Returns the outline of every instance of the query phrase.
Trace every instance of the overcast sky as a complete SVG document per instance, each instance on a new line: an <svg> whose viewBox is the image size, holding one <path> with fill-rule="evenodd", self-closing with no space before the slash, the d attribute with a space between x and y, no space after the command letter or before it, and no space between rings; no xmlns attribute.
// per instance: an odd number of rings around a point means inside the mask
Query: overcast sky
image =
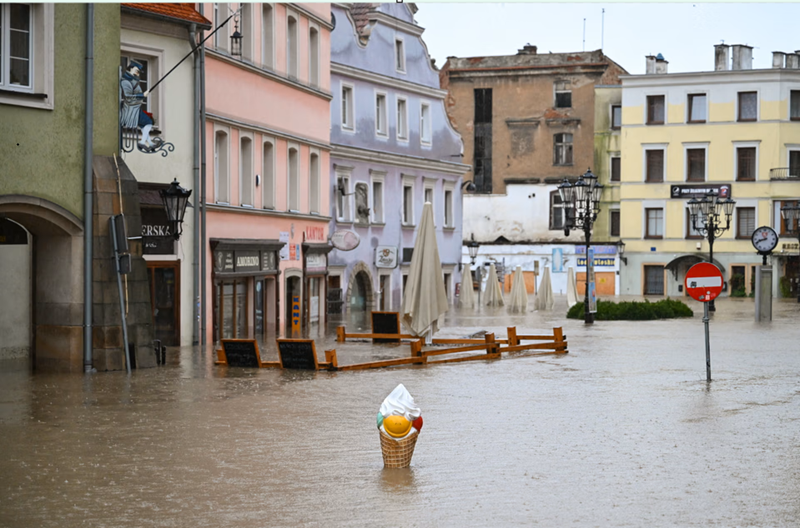
<svg viewBox="0 0 800 528"><path fill-rule="evenodd" d="M771 68L773 51L793 52L800 49L800 3L549 3L436 3L418 2L417 22L425 29L423 38L438 67L442 67L448 55L462 57L493 55L512 55L526 43L538 46L539 53L603 49L605 54L632 74L644 74L645 55L661 53L668 61L669 72L713 71L714 43L745 44L753 46L753 68Z"/></svg>

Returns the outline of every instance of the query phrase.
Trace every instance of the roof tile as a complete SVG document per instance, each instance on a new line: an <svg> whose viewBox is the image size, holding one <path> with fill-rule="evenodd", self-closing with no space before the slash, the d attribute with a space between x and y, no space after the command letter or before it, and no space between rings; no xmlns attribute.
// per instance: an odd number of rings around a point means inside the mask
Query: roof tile
<svg viewBox="0 0 800 528"><path fill-rule="evenodd" d="M211 27L211 22L198 12L196 10L193 3L123 3L122 6L133 10L142 11L178 20L195 23L206 26Z"/></svg>

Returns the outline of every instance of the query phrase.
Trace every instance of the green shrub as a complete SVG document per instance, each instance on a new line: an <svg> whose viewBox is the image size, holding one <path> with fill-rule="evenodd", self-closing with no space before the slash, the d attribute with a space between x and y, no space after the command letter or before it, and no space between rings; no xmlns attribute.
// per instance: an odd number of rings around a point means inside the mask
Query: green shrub
<svg viewBox="0 0 800 528"><path fill-rule="evenodd" d="M745 280L744 275L738 274L731 275L730 282L729 282L731 291L730 294L731 297L746 297Z"/></svg>
<svg viewBox="0 0 800 528"><path fill-rule="evenodd" d="M779 286L781 297L786 298L791 297L791 287L790 282L788 277L784 275L784 276L780 277L779 282Z"/></svg>
<svg viewBox="0 0 800 528"><path fill-rule="evenodd" d="M595 320L648 320L665 319L694 316L692 310L683 302L670 299L665 299L650 303L649 299L642 302L632 301L617 302L598 300ZM584 303L578 303L569 309L567 317L573 319L584 319Z"/></svg>

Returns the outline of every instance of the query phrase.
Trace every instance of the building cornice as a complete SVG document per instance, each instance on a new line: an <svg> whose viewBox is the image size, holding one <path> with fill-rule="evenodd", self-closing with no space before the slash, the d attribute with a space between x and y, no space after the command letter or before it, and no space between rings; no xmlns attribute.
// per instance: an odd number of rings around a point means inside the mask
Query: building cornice
<svg viewBox="0 0 800 528"><path fill-rule="evenodd" d="M467 172L471 170L472 166L461 163L441 161L418 157L394 154L381 151L338 145L334 144L331 154L332 158L342 158L347 160L376 162L391 165L428 171L434 171L457 176L463 176Z"/></svg>
<svg viewBox="0 0 800 528"><path fill-rule="evenodd" d="M257 132L289 141L293 141L325 150L330 151L332 147L329 143L320 142L320 141L295 135L290 133L252 123L247 122L213 113L213 111L207 111L206 116L209 121L225 124L239 128Z"/></svg>
<svg viewBox="0 0 800 528"><path fill-rule="evenodd" d="M444 100L447 94L447 91L418 84L396 78L383 75L339 63L331 62L331 74L337 74L370 82L391 88L396 88L427 97Z"/></svg>
<svg viewBox="0 0 800 528"><path fill-rule="evenodd" d="M636 87L652 87L694 85L703 84L764 82L800 81L800 69L795 70L789 69L779 69L738 70L676 73L665 74L619 75L623 84L623 88Z"/></svg>
<svg viewBox="0 0 800 528"><path fill-rule="evenodd" d="M492 76L511 75L515 76L538 75L549 75L555 73L561 74L574 73L602 73L610 64L601 61L600 63L582 63L570 64L566 63L541 65L517 65L481 67L471 68L456 68L450 67L448 70L448 76L452 79L467 78L471 78L483 76Z"/></svg>
<svg viewBox="0 0 800 528"><path fill-rule="evenodd" d="M292 7L290 8L304 14L305 16L319 24L320 26L324 27L330 31L334 30L334 27L330 20L326 20L315 13L314 13L303 7L303 4L291 3L287 5Z"/></svg>
<svg viewBox="0 0 800 528"><path fill-rule="evenodd" d="M206 54L211 57L222 61L228 64L248 71L268 79L273 80L316 96L328 101L332 100L332 94L327 91L304 84L298 81L281 75L273 71L262 68L252 63L237 59L226 53L220 51L211 47L206 47Z"/></svg>
<svg viewBox="0 0 800 528"><path fill-rule="evenodd" d="M328 223L333 219L329 216L307 214L291 212L266 209L244 207L207 202L206 207L208 211L213 211L238 214L259 215L284 218L292 218L300 220L313 221Z"/></svg>
<svg viewBox="0 0 800 528"><path fill-rule="evenodd" d="M375 20L392 29L398 29L418 37L421 37L425 30L421 27L391 16L379 11L371 11L369 14L369 21Z"/></svg>

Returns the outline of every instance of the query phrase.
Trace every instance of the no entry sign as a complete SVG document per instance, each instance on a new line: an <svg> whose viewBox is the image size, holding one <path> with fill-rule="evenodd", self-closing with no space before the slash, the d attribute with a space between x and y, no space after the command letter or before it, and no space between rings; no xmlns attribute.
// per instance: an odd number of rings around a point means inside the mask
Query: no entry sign
<svg viewBox="0 0 800 528"><path fill-rule="evenodd" d="M722 290L723 284L723 278L721 272L714 264L703 262L691 267L686 274L685 281L686 292L695 300L703 302L708 302L718 297Z"/></svg>

